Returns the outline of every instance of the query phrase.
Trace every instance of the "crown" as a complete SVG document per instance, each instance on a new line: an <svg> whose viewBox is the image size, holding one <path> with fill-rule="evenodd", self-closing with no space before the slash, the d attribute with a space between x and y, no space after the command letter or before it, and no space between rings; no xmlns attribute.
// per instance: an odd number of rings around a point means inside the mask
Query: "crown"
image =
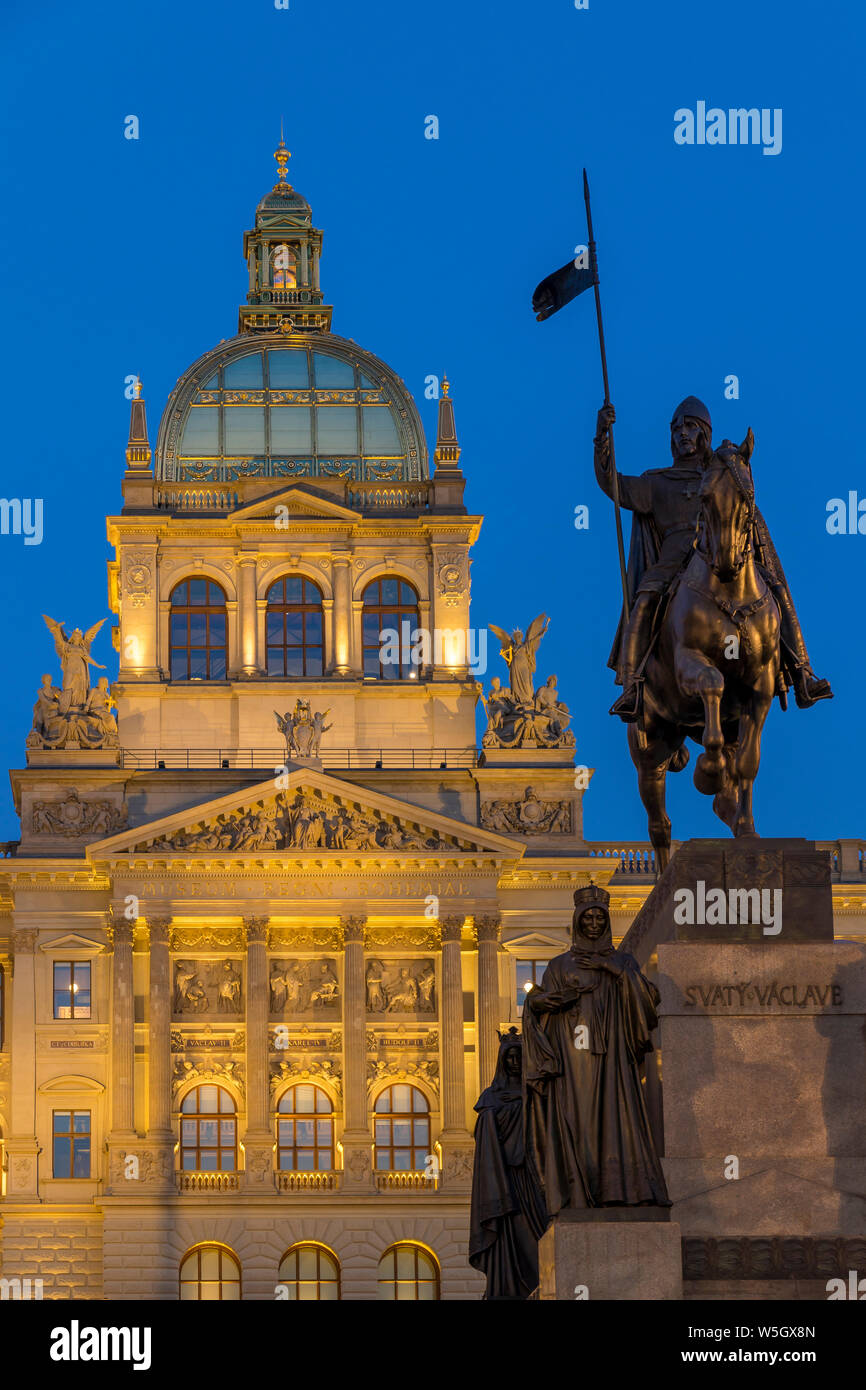
<svg viewBox="0 0 866 1390"><path fill-rule="evenodd" d="M501 1032L497 1029L497 1034L500 1040L500 1043L510 1040L519 1041L521 1036L517 1028L512 1026L505 1032Z"/></svg>
<svg viewBox="0 0 866 1390"><path fill-rule="evenodd" d="M573 898L575 909L579 910L595 906L600 906L609 911L610 895L606 890L593 883L575 891Z"/></svg>

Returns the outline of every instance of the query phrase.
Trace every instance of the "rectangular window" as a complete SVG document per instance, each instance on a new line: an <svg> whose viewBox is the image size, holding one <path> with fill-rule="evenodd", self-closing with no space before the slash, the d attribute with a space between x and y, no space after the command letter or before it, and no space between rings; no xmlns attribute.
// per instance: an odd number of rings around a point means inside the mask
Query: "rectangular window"
<svg viewBox="0 0 866 1390"><path fill-rule="evenodd" d="M540 985L543 976L549 962L546 958L542 959L534 958L530 959L518 959L516 963L516 1003L519 1010L524 1004L528 985Z"/></svg>
<svg viewBox="0 0 866 1390"><path fill-rule="evenodd" d="M272 350L268 351L269 371L269 384L271 389L308 388L310 384L306 351L290 350Z"/></svg>
<svg viewBox="0 0 866 1390"><path fill-rule="evenodd" d="M358 453L358 434L357 411L355 407L347 406L323 407L317 411L318 455L341 455Z"/></svg>
<svg viewBox="0 0 866 1390"><path fill-rule="evenodd" d="M204 457L219 455L219 440L218 433L219 411L217 407L192 407L187 418L179 452L181 456Z"/></svg>
<svg viewBox="0 0 866 1390"><path fill-rule="evenodd" d="M89 962L56 961L54 965L53 984L53 1015L55 1019L91 1018L91 966Z"/></svg>
<svg viewBox="0 0 866 1390"><path fill-rule="evenodd" d="M388 407L367 407L362 411L364 438L364 455L398 456L403 454L394 417Z"/></svg>
<svg viewBox="0 0 866 1390"><path fill-rule="evenodd" d="M53 1165L52 1172L54 1178L89 1178L91 1174L91 1111L53 1111Z"/></svg>
<svg viewBox="0 0 866 1390"><path fill-rule="evenodd" d="M228 407L224 413L225 445L225 455L253 454L262 455L265 449L264 430L264 409L257 407Z"/></svg>
<svg viewBox="0 0 866 1390"><path fill-rule="evenodd" d="M352 364L326 354L314 353L315 385L319 388L337 388L352 389L355 384L354 368Z"/></svg>
<svg viewBox="0 0 866 1390"><path fill-rule="evenodd" d="M308 406L278 406L270 408L270 448L271 454L307 455L312 453L312 439L311 412Z"/></svg>

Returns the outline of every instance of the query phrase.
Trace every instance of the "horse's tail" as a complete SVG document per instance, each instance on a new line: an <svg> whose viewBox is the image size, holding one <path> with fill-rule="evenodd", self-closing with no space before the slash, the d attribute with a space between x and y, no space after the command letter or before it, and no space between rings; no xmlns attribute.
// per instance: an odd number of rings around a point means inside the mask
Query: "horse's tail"
<svg viewBox="0 0 866 1390"><path fill-rule="evenodd" d="M671 756L668 765L668 770L672 772L681 772L687 765L690 758L690 750L682 744Z"/></svg>

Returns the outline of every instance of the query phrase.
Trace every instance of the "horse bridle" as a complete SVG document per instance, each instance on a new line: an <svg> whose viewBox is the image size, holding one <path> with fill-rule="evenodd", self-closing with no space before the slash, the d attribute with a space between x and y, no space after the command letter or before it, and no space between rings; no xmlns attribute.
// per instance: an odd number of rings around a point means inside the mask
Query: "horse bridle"
<svg viewBox="0 0 866 1390"><path fill-rule="evenodd" d="M727 455L715 452L712 457L720 462L729 472L742 496L748 504L748 513L746 529L746 541L734 564L735 573L739 574L753 549L753 534L755 518L755 499L754 486L750 477L743 475L748 466L743 464L742 469L734 461L740 459L738 452ZM695 549L712 568L709 555L706 548L706 538L704 522L703 495L702 497L701 516L695 545Z"/></svg>

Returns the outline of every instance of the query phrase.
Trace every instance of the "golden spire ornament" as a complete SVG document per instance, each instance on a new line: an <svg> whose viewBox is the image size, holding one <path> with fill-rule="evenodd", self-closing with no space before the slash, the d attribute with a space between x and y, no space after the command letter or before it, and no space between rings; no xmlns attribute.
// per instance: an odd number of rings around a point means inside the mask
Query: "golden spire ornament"
<svg viewBox="0 0 866 1390"><path fill-rule="evenodd" d="M279 172L276 187L282 191L290 191L292 186L288 182L286 169L291 153L286 147L283 136L283 127L281 118L280 142L274 153L274 157L277 163Z"/></svg>

